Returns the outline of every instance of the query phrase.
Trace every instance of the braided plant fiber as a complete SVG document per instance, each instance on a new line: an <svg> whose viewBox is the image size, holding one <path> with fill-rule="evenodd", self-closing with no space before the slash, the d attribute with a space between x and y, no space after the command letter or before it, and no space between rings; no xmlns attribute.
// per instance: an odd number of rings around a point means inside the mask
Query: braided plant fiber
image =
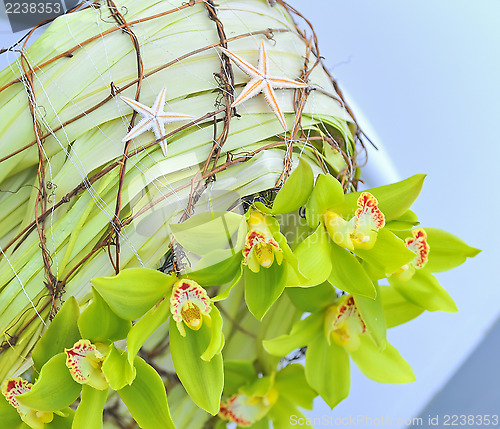
<svg viewBox="0 0 500 429"><path fill-rule="evenodd" d="M31 427L101 427L103 419L107 427L184 428L225 427L227 421L254 427L290 427L290 415L301 416L299 408L310 408L318 393L333 408L349 391L349 355L369 377L382 382L412 382L412 370L385 338L386 328L406 322L427 310L457 311L452 300L426 269L448 270L478 252L457 238L436 229L412 230L419 220L409 209L422 187L423 175L365 193L356 192L362 163L366 159L360 130L335 81L322 64L316 35L306 19L282 0L161 1L155 0L100 0L59 16L29 48L20 44L12 48L20 57L0 74L0 343L0 378L3 382L0 415L17 425L19 418ZM184 120L166 124L165 132L144 130L144 107L185 114ZM261 81L283 89L243 96L251 79L244 64L269 68ZM78 375L80 357L91 356L93 371ZM426 268L429 243L443 243ZM388 278L390 285L379 290L378 279ZM420 288L407 290L414 274ZM306 368L297 363L308 349ZM32 389L19 374L35 383ZM372 360L381 364L373 371Z"/></svg>
<svg viewBox="0 0 500 429"><path fill-rule="evenodd" d="M295 78L305 73L319 90L307 103L308 94L290 94L280 94L290 130L295 125L293 153L301 153L317 171L329 168L337 174L346 168L346 157L352 176L353 128L328 75L316 62L312 44L299 34L287 10L281 5L271 8L263 1L221 2L217 9L201 1L169 7L169 2L134 1L119 3L101 3L58 18L12 67L1 73L1 190L17 191L2 194L1 244L5 256L0 263L2 313L0 324L6 346L1 356L2 378L16 370L28 354L44 320L54 311L61 290L84 303L88 298L91 277L111 275L115 270L115 249L119 246L119 268L146 266L153 269L169 248L169 223L178 221L194 190L202 193L207 181L216 178L209 190L230 205L238 198L272 188L282 179L287 145L283 129L261 97L253 99L236 115L229 105L234 96L233 87L242 87L246 77L222 58L216 47L222 43L255 60L260 40L265 39L277 69ZM196 119L187 125L169 128L167 159L149 133L144 133L125 148L122 139L131 120L130 110L116 95L139 96L142 103L151 105L161 87L167 87L167 103L173 111L190 112ZM169 208L166 218L142 235L134 221L156 204ZM302 109L302 116L295 116L294 109Z"/></svg>

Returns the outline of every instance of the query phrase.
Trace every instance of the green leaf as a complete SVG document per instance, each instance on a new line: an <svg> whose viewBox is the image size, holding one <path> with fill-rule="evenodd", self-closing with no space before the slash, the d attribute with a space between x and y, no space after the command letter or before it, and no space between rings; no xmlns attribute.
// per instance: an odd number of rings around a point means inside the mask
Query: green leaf
<svg viewBox="0 0 500 429"><path fill-rule="evenodd" d="M258 420L250 426L247 426L248 429L269 429L269 422L267 414L266 416L265 416L259 420ZM221 426L215 426L215 428L213 429L225 429L227 428L226 424L228 423L220 419L218 421L224 424ZM271 410L268 413L269 416Z"/></svg>
<svg viewBox="0 0 500 429"><path fill-rule="evenodd" d="M276 376L274 386L279 391L279 396L287 399L293 403L303 408L311 410L313 409L313 401L317 394L307 383L305 375L304 366L296 363L287 366L277 373Z"/></svg>
<svg viewBox="0 0 500 429"><path fill-rule="evenodd" d="M134 365L136 369L136 376L132 384L125 387L118 391L119 396L125 404L140 428L145 429L175 429L175 426L171 418L164 384L157 372L140 357L136 357L134 361Z"/></svg>
<svg viewBox="0 0 500 429"><path fill-rule="evenodd" d="M335 290L329 282L324 282L321 284L313 287L305 288L287 288L286 293L296 308L304 312L316 312L330 305L332 305L337 298Z"/></svg>
<svg viewBox="0 0 500 429"><path fill-rule="evenodd" d="M408 209L405 213L397 218L387 222L386 223L385 227L392 230L408 230L419 224L419 220L415 213Z"/></svg>
<svg viewBox="0 0 500 429"><path fill-rule="evenodd" d="M237 276L240 271L242 257L242 253L239 252L223 260L219 260L219 256L227 253L226 249L219 249L202 258L197 265L197 269L195 271L187 273L185 277L205 286L219 286L230 282ZM216 263L210 263L211 259ZM204 268L199 269L200 265Z"/></svg>
<svg viewBox="0 0 500 429"><path fill-rule="evenodd" d="M217 249L232 249L236 254L242 249L247 228L245 217L239 214L232 212L205 212L193 216L181 224L171 224L170 227L175 238L184 248L194 253L201 255L205 255Z"/></svg>
<svg viewBox="0 0 500 429"><path fill-rule="evenodd" d="M249 397L256 396L261 396L259 397L265 396L269 393L272 388L274 384L274 372L271 376L262 376L255 379L249 384L241 387L239 391Z"/></svg>
<svg viewBox="0 0 500 429"><path fill-rule="evenodd" d="M328 279L334 286L346 292L353 294L375 299L376 295L376 290L373 283L361 264L354 255L347 250L333 243L330 245L331 253L332 267L330 275Z"/></svg>
<svg viewBox="0 0 500 429"><path fill-rule="evenodd" d="M441 286L436 278L430 273L423 270L416 270L415 274L408 281L402 281L395 277L388 277L389 283L404 297L412 303L429 311L457 312L458 310L453 300L446 290Z"/></svg>
<svg viewBox="0 0 500 429"><path fill-rule="evenodd" d="M306 278L302 274L299 269L298 265L298 261L295 255L292 251L290 247L286 238L280 231L281 226L277 218L267 215L265 217L265 221L271 232L275 240L283 253L283 257L287 265L295 271L295 275L302 281L306 281Z"/></svg>
<svg viewBox="0 0 500 429"><path fill-rule="evenodd" d="M384 349L386 345L386 322L382 304L382 300L378 292L379 288L375 283L375 287L377 291L377 296L375 299L371 299L355 295L353 296L355 303L366 326L368 331L380 349Z"/></svg>
<svg viewBox="0 0 500 429"><path fill-rule="evenodd" d="M104 390L98 390L86 385L82 385L81 401L76 411L73 422L72 429L100 429L103 425L103 409L108 396L108 389Z"/></svg>
<svg viewBox="0 0 500 429"><path fill-rule="evenodd" d="M20 416L17 411L6 399L3 394L0 394L0 422L2 422L2 426L8 429L13 428L17 428L22 422Z"/></svg>
<svg viewBox="0 0 500 429"><path fill-rule="evenodd" d="M395 288L388 286L381 286L380 289L381 300L383 305L387 328L391 328L406 323L415 318L424 312L424 309L419 306L415 305L408 301L400 294L399 294Z"/></svg>
<svg viewBox="0 0 500 429"><path fill-rule="evenodd" d="M425 178L425 174L417 174L405 180L392 184L374 188L363 191L371 193L378 201L378 207L384 215L387 222L397 218L405 214L419 195ZM347 217L351 217L357 208L357 201L362 192L355 192L346 195L344 203L333 209L336 213Z"/></svg>
<svg viewBox="0 0 500 429"><path fill-rule="evenodd" d="M299 262L295 254L294 254L289 246L285 237L281 232L273 233L273 237L276 241L283 252L283 257L287 266L293 270L295 275L299 281L304 282L308 281L299 268ZM287 272L291 271L289 268Z"/></svg>
<svg viewBox="0 0 500 429"><path fill-rule="evenodd" d="M318 335L323 338L323 332L324 312L318 312L312 314L306 318L295 323L290 334L280 336L270 340L264 340L262 343L264 348L269 354L277 356L285 356L294 350L298 349L305 346L315 339Z"/></svg>
<svg viewBox="0 0 500 429"><path fill-rule="evenodd" d="M110 348L102 366L102 370L112 390L118 390L122 388L126 385L131 384L137 374L133 366L129 362L127 358L127 351L117 349L114 344L111 344Z"/></svg>
<svg viewBox="0 0 500 429"><path fill-rule="evenodd" d="M239 271L230 284L223 290L218 293L215 297L211 298L212 302L222 301L223 300L227 299L231 291L240 281L242 277L243 273L243 266L244 265L240 264L239 269Z"/></svg>
<svg viewBox="0 0 500 429"><path fill-rule="evenodd" d="M354 250L357 255L365 261L371 264L376 268L382 270L387 274L391 274L395 272L404 265L415 259L415 253L408 249L403 241L392 232L385 228L378 230L377 239L373 248L369 250L361 249L356 249Z"/></svg>
<svg viewBox="0 0 500 429"><path fill-rule="evenodd" d="M306 352L306 378L309 386L319 393L319 394L332 409L348 396L350 388L350 375L349 356L343 347L338 346L333 340L329 346L323 334L317 337L310 343Z"/></svg>
<svg viewBox="0 0 500 429"><path fill-rule="evenodd" d="M316 183L308 200L306 208L306 217L309 227L314 228L320 223L321 217L327 210L335 206L339 206L344 201L344 192L342 186L337 179L330 175L319 174L316 180Z"/></svg>
<svg viewBox="0 0 500 429"><path fill-rule="evenodd" d="M72 409L68 407L62 410L63 415L54 414L52 422L47 426L51 429L71 429L75 413Z"/></svg>
<svg viewBox="0 0 500 429"><path fill-rule="evenodd" d="M322 225L319 225L314 233L310 235L298 245L294 252L298 262L298 266L300 271L307 280L304 281L298 277L297 273L293 270L289 270L286 283L287 287L297 287L314 286L323 283L329 277L332 267L330 252L330 248L331 244L327 234Z"/></svg>
<svg viewBox="0 0 500 429"><path fill-rule="evenodd" d="M60 353L48 360L42 368L39 378L30 391L20 395L16 396L16 400L23 405L38 411L47 412L57 411L66 407L73 403L78 398L82 386L74 381L66 364L66 357L65 353Z"/></svg>
<svg viewBox="0 0 500 429"><path fill-rule="evenodd" d="M313 188L314 180L314 175L311 167L309 163L300 158L299 160L299 164L289 177L275 198L271 212L273 214L282 214L291 212L301 207L306 203Z"/></svg>
<svg viewBox="0 0 500 429"><path fill-rule="evenodd" d="M145 342L158 327L165 322L166 322L170 314L170 299L164 298L161 302L151 308L130 330L127 337L128 360L130 365L133 365L134 360L138 352Z"/></svg>
<svg viewBox="0 0 500 429"><path fill-rule="evenodd" d="M372 339L366 335L360 335L360 344L359 349L354 352L350 352L351 357L360 370L364 374L371 379L380 383L407 383L415 381L415 376L411 367L401 356L397 350L389 343L383 351L380 351Z"/></svg>
<svg viewBox="0 0 500 429"><path fill-rule="evenodd" d="M101 277L92 280L93 285L115 314L124 319L129 320L134 320L139 318L164 296L170 291L177 278L174 273L169 275L164 274L158 271L144 268L123 269L118 275L111 277Z"/></svg>
<svg viewBox="0 0 500 429"><path fill-rule="evenodd" d="M298 427L302 428L303 427L312 428L308 418L305 417L298 409L293 400L288 399L280 396L277 401L271 409L268 414L272 421L272 425L273 429L292 429ZM264 429L268 429L267 425Z"/></svg>
<svg viewBox="0 0 500 429"><path fill-rule="evenodd" d="M240 387L250 383L250 382L257 377L255 369L252 362L243 360L233 361L224 361L224 395L230 396L236 393Z"/></svg>
<svg viewBox="0 0 500 429"><path fill-rule="evenodd" d="M181 336L174 321L170 317L169 333L171 354L176 372L185 389L193 401L201 408L213 415L218 414L223 386L223 363L221 354L217 354L209 361L202 360L200 356L205 352L210 340L210 328L204 323L198 332L190 329L186 329L186 337Z"/></svg>
<svg viewBox="0 0 500 429"><path fill-rule="evenodd" d="M63 352L65 348L71 348L81 338L79 332L77 323L80 315L80 311L75 297L72 296L67 299L51 323L46 331L37 343L32 353L33 362L35 367L40 370L45 363L51 358L59 353Z"/></svg>
<svg viewBox="0 0 500 429"><path fill-rule="evenodd" d="M212 302L211 307L210 315L211 319L210 329L211 333L210 338L210 342L205 350L200 358L206 361L210 361L216 354L220 353L224 344L223 327L223 320L219 311L217 307Z"/></svg>
<svg viewBox="0 0 500 429"><path fill-rule="evenodd" d="M110 308L97 291L93 287L93 298L92 302L82 313L78 321L78 327L81 333L81 337L89 340L93 343L99 342L104 343L109 343L126 338L129 331L132 325L130 321L118 317Z"/></svg>
<svg viewBox="0 0 500 429"><path fill-rule="evenodd" d="M462 240L458 237L445 231L435 228L424 228L427 234L427 241L430 247L428 263L425 266L425 270L432 272L441 272L449 270L462 264L469 257L475 257L481 250L469 246Z"/></svg>
<svg viewBox="0 0 500 429"><path fill-rule="evenodd" d="M287 272L285 263L279 265L275 262L268 268L261 268L259 272L255 273L245 266L244 269L245 295L245 300L248 308L253 315L259 320L261 320L276 300L277 300L284 290Z"/></svg>

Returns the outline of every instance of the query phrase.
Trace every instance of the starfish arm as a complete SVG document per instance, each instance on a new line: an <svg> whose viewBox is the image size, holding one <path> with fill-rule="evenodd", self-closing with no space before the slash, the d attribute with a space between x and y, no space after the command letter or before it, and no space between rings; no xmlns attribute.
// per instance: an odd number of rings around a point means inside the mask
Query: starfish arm
<svg viewBox="0 0 500 429"><path fill-rule="evenodd" d="M245 61L235 54L224 48L220 47L220 50L228 56L241 70L251 77L254 78L261 75L259 70Z"/></svg>
<svg viewBox="0 0 500 429"><path fill-rule="evenodd" d="M160 92L156 98L151 110L157 115L163 111L163 108L165 104L165 102L166 88L162 88Z"/></svg>
<svg viewBox="0 0 500 429"><path fill-rule="evenodd" d="M141 115L146 117L151 116L155 115L154 114L153 110L149 107L133 99L128 98L123 96L120 96L120 98L136 111L141 114Z"/></svg>
<svg viewBox="0 0 500 429"><path fill-rule="evenodd" d="M157 115L157 118L163 122L164 123L168 123L180 121L196 119L195 118L194 116L181 113L169 112L162 112Z"/></svg>
<svg viewBox="0 0 500 429"><path fill-rule="evenodd" d="M153 126L152 122L153 118L149 117L145 117L147 118L144 118L136 124L122 140L122 142L124 142L136 137L148 130Z"/></svg>
<svg viewBox="0 0 500 429"><path fill-rule="evenodd" d="M261 79L254 78L247 83L243 90L237 98L232 104L231 107L234 107L253 97L261 92L265 86L264 81Z"/></svg>
<svg viewBox="0 0 500 429"><path fill-rule="evenodd" d="M264 87L262 91L269 105L276 115L285 130L287 129L287 127L284 116L279 106L276 95L271 85L268 82Z"/></svg>
<svg viewBox="0 0 500 429"><path fill-rule="evenodd" d="M159 118L157 118L153 121L152 125L152 129L154 133L157 140L162 138L166 136L166 135L163 123ZM165 157L167 154L167 143L166 139L164 139L159 142L161 148L164 155Z"/></svg>
<svg viewBox="0 0 500 429"><path fill-rule="evenodd" d="M261 44L259 54L258 68L260 72L263 76L267 76L268 70L268 58L267 53L265 47L264 40L261 40Z"/></svg>
<svg viewBox="0 0 500 429"><path fill-rule="evenodd" d="M292 88L292 89L299 88L304 88L308 86L307 84L289 79L281 77L268 77L267 80L271 83L272 87L277 89Z"/></svg>

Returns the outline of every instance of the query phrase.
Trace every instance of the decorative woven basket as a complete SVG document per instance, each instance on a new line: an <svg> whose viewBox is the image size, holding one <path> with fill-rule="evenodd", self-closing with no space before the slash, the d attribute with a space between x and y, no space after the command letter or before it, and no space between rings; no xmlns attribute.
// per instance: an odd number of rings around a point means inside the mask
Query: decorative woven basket
<svg viewBox="0 0 500 429"><path fill-rule="evenodd" d="M0 315L4 346L1 357L1 379L15 371L29 353L44 321L53 315L62 293L75 296L82 305L89 299L90 278L114 274L116 266L156 268L170 247L169 224L196 212L196 205L228 208L240 198L279 186L290 172L293 160L301 153L317 173L321 170L343 175L346 188L354 178L356 129L330 76L317 59L316 39L298 31L292 18L293 9L280 3L271 8L266 1L221 1L216 9L210 2L196 1L178 5L174 2L135 1L95 4L80 11L59 17L27 51L0 76L1 131L1 189L18 191L2 193L1 243L5 257L1 261L1 301L7 310ZM292 78L307 78L311 86L306 90L277 92L287 123L286 133L262 96L256 97L235 110L229 106L248 78L221 55L218 46L226 46L255 64L261 39L265 41L274 73ZM140 98L140 102L151 106L161 87L166 87L166 100L171 110L192 114L196 119L187 123L168 125L168 157L164 156L152 133L144 133L125 146L121 140L127 132L131 110L117 95ZM156 212L153 224L143 225L151 210Z"/></svg>

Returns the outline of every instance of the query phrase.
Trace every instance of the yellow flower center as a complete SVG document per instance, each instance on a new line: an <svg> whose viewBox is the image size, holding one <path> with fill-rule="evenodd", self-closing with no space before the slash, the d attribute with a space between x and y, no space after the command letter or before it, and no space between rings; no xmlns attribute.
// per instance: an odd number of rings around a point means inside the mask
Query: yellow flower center
<svg viewBox="0 0 500 429"><path fill-rule="evenodd" d="M355 215L349 222L345 220L335 212L331 211L324 212L324 222L331 239L340 246L352 250L356 248L365 249L372 249L377 238L377 231L385 225L385 218L382 212L378 208L378 201L374 196L367 192L363 192L357 200L358 209L356 210Z"/></svg>
<svg viewBox="0 0 500 429"><path fill-rule="evenodd" d="M254 245L254 249L257 260L262 267L267 268L271 266L274 261L274 250L275 248L271 243L259 241Z"/></svg>
<svg viewBox="0 0 500 429"><path fill-rule="evenodd" d="M202 325L203 320L201 312L198 306L191 302L186 302L182 307L181 311L181 315L183 320L188 327L195 331L200 329Z"/></svg>
<svg viewBox="0 0 500 429"><path fill-rule="evenodd" d="M345 348L349 351L356 351L360 344L359 336L366 332L366 327L355 304L353 297L345 294L344 297L340 298L338 304L332 306L328 309L325 321L325 332L327 337L327 341L330 342L330 337L337 344Z"/></svg>

